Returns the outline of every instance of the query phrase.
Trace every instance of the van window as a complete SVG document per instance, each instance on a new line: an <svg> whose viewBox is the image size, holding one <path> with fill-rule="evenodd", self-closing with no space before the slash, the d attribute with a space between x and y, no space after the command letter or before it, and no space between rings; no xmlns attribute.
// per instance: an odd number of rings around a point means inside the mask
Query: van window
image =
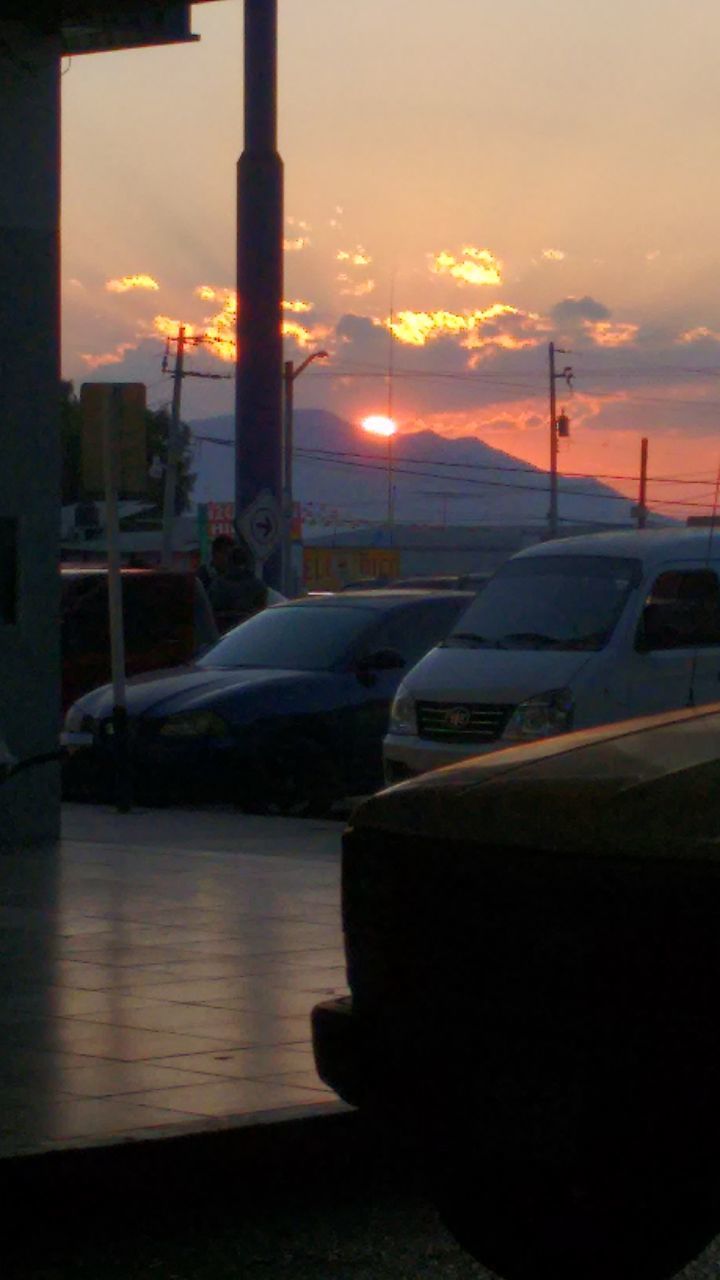
<svg viewBox="0 0 720 1280"><path fill-rule="evenodd" d="M632 592L641 581L641 562L635 559L595 555L557 555L519 557L503 565L471 604L442 647L479 647L517 649L599 650L608 642Z"/></svg>
<svg viewBox="0 0 720 1280"><path fill-rule="evenodd" d="M657 578L647 598L639 634L645 647L654 650L706 646L720 646L720 586L717 575L709 569L690 571L665 571Z"/></svg>

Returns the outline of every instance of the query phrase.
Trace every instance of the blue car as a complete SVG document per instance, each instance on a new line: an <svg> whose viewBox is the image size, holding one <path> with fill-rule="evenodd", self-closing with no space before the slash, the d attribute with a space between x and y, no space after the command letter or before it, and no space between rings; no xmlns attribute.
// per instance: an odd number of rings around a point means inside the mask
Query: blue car
<svg viewBox="0 0 720 1280"><path fill-rule="evenodd" d="M263 611L228 633L191 666L140 676L128 682L127 703L131 757L136 795L145 800L176 798L219 798L231 800L249 812L322 814L342 797L370 792L382 784L382 745L391 701L403 674L451 630L473 593L452 591L375 590L298 599ZM112 686L106 685L78 699L68 711L63 737L65 794L105 798L111 793L113 773Z"/></svg>

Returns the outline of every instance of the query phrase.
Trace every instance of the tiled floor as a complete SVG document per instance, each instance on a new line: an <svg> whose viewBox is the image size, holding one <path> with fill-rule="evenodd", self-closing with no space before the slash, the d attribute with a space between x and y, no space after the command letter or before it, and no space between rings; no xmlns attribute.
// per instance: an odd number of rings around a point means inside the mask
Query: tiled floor
<svg viewBox="0 0 720 1280"><path fill-rule="evenodd" d="M314 1074L308 1014L316 1000L345 990L339 911L340 823L253 818L226 811L140 811L125 816L92 806L66 806L63 845L57 850L1 856L0 955L0 1157L245 1122L259 1113L288 1113L340 1105Z"/></svg>

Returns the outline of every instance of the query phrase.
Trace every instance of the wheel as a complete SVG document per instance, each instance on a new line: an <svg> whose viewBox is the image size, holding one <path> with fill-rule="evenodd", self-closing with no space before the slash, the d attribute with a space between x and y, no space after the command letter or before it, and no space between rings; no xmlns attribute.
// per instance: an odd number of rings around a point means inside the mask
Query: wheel
<svg viewBox="0 0 720 1280"><path fill-rule="evenodd" d="M295 739L279 745L266 755L244 782L239 803L243 811L254 814L317 817L326 816L335 802L343 798L345 791L338 767L327 749L316 742L306 739Z"/></svg>

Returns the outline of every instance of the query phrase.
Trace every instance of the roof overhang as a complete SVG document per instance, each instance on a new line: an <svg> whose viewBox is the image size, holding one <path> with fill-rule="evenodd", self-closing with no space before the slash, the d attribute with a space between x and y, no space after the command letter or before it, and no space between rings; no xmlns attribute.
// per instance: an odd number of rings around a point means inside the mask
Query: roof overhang
<svg viewBox="0 0 720 1280"><path fill-rule="evenodd" d="M180 0L73 0L37 0L31 5L21 0L0 0L0 20L14 21L37 31L61 36L63 51L71 55L192 42L198 39L191 31L191 3ZM201 4L207 0L193 0Z"/></svg>

